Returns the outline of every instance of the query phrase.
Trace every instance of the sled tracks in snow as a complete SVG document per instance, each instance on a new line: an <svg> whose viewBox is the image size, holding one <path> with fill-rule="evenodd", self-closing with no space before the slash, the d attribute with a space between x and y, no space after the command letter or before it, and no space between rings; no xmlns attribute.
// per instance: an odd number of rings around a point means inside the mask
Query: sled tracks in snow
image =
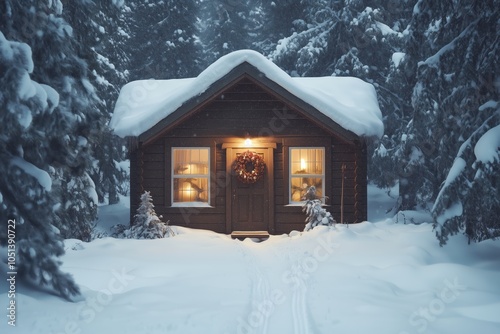
<svg viewBox="0 0 500 334"><path fill-rule="evenodd" d="M238 248L248 265L248 272L251 282L251 292L249 309L239 322L237 333L249 333L270 334L279 333L302 334L314 334L311 324L307 304L307 286L305 281L299 281L299 277L293 277L293 263L299 260L294 256L294 251L290 248L286 254L265 253L265 257L238 241ZM277 263L281 263L279 267L273 266Z"/></svg>
<svg viewBox="0 0 500 334"><path fill-rule="evenodd" d="M312 333L309 322L308 311L306 304L306 297L307 289L304 283L295 289L293 289L292 298L292 310L293 324L294 334L303 334Z"/></svg>

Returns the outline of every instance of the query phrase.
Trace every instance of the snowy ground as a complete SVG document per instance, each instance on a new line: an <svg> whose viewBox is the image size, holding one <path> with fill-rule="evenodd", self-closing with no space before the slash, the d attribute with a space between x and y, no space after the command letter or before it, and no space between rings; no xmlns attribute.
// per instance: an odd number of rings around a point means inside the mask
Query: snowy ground
<svg viewBox="0 0 500 334"><path fill-rule="evenodd" d="M73 274L85 297L81 302L71 303L54 296L40 292L19 283L17 289L17 327L9 327L5 315L0 326L0 333L179 333L208 333L212 334L239 333L397 333L500 333L500 241L488 241L468 246L462 236L454 237L445 248L440 248L429 224L395 224L392 219L385 218L385 211L391 207L390 199L381 191L370 189L370 219L377 222L330 228L318 228L310 232L270 237L268 241L257 243L248 239L242 242L213 232L178 228L175 238L149 241L102 239L87 243L67 239L63 270ZM101 208L101 227L106 230L110 225L127 220L128 206L120 204ZM3 285L0 297L4 306L7 298Z"/></svg>

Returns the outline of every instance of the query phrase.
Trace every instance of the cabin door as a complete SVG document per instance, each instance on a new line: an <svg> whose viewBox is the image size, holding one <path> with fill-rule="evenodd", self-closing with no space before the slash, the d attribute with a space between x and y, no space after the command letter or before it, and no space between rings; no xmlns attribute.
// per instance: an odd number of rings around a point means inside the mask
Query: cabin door
<svg viewBox="0 0 500 334"><path fill-rule="evenodd" d="M231 148L226 151L227 157L227 165L230 177L230 186L226 189L230 191L229 202L226 207L228 209L226 226L229 233L233 231L267 231L272 232L271 219L273 210L272 205L272 188L273 182L272 178L273 172L273 148ZM263 159L265 166L263 177L255 183L245 183L239 180L236 174L232 168L237 157L248 151L257 154ZM247 170L251 170L251 164L248 164Z"/></svg>

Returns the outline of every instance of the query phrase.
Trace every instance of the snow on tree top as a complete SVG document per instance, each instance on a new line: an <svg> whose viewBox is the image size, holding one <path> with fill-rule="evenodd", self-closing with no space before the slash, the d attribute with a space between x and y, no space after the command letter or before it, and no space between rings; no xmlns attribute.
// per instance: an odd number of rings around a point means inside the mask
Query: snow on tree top
<svg viewBox="0 0 500 334"><path fill-rule="evenodd" d="M246 62L256 68L271 80L330 118L344 128L360 136L380 138L383 134L382 116L379 107L375 90L372 85L354 77L291 77L268 59L259 53L251 50L240 50L221 57L195 78L174 79L166 80L139 80L128 83L121 90L110 125L116 134L122 137L131 136L139 136L176 110L189 100L198 96L203 93L214 83L223 77L240 64Z"/></svg>
<svg viewBox="0 0 500 334"><path fill-rule="evenodd" d="M496 161L500 161L500 153L499 155L500 147L500 125L499 125L487 131L477 142L474 148L474 153L477 159L478 160L484 163L495 163Z"/></svg>

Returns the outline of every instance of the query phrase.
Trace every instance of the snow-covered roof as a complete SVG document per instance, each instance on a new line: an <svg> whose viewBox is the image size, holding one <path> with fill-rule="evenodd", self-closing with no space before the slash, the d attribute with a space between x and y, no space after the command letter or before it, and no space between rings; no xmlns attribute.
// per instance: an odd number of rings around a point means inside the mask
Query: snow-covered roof
<svg viewBox="0 0 500 334"><path fill-rule="evenodd" d="M379 107L375 90L372 85L354 77L291 77L271 61L259 53L251 50L239 50L231 53L220 58L195 78L160 80L139 80L128 83L121 90L110 125L116 134L122 137L131 136L139 136L172 113L188 101L202 94L211 86L241 64L248 63L259 71L267 78L319 111L344 128L360 136L380 138L383 134L382 116Z"/></svg>

